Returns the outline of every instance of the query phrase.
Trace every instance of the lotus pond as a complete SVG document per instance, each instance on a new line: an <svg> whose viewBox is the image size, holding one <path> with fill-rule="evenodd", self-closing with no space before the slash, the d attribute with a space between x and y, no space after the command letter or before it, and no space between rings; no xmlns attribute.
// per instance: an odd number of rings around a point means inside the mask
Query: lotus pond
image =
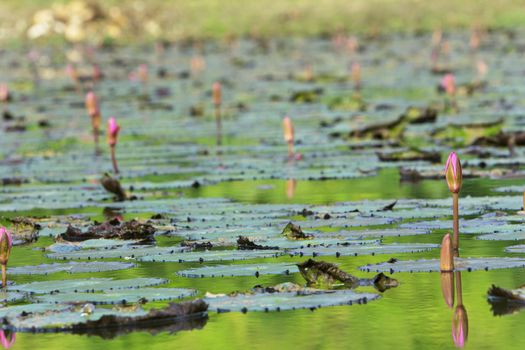
<svg viewBox="0 0 525 350"><path fill-rule="evenodd" d="M525 105L522 63L524 47L519 32L492 32L483 34L480 46L468 46L469 33L458 32L433 42L429 35L380 37L341 47L335 39L288 39L166 43L140 46L19 47L0 51L1 80L8 85L10 98L1 104L0 204L1 222L13 235L13 246L7 268L8 285L1 294L3 323L2 346L16 349L179 348L232 349L294 348L305 349L365 348L442 349L460 347L475 349L525 349L524 327L525 236L523 208L525 150ZM454 272L440 273L440 246L444 234L452 231L452 197L445 181L444 163L450 151L457 151L463 165L463 184L459 197L460 248ZM84 99L89 90L96 94L103 125L114 115L121 128L115 148L120 173L115 176L104 130L96 147ZM286 145L282 137L283 116L289 115L295 131ZM119 180L118 198L103 188L114 188ZM442 77L453 73L453 90ZM222 97L211 87L218 81Z"/></svg>

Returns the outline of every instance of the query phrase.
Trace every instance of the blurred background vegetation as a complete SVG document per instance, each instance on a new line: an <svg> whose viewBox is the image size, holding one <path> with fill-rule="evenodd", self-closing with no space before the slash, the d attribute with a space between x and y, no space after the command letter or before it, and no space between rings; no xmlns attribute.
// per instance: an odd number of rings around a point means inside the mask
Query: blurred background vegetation
<svg viewBox="0 0 525 350"><path fill-rule="evenodd" d="M370 0L73 0L0 0L0 42L29 38L35 40L56 40L101 42L106 41L139 41L165 39L170 40L220 38L247 36L273 37L278 36L310 36L329 35L342 31L363 35L377 35L393 32L426 32L436 29L451 30L484 26L489 29L511 29L525 25L525 1L520 0Z"/></svg>

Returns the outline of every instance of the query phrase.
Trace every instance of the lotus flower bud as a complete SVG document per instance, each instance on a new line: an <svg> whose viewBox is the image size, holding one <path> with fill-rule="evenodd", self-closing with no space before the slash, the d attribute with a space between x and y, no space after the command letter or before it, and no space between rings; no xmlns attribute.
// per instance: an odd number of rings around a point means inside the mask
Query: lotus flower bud
<svg viewBox="0 0 525 350"><path fill-rule="evenodd" d="M108 144L111 146L115 146L117 142L118 132L119 134L120 127L117 123L115 118L111 117L108 121Z"/></svg>
<svg viewBox="0 0 525 350"><path fill-rule="evenodd" d="M361 85L360 84L361 78L361 68L359 63L355 62L354 62L351 67L351 74L352 82L357 86Z"/></svg>
<svg viewBox="0 0 525 350"><path fill-rule="evenodd" d="M10 330L6 329L7 330L1 329L0 330L0 343L4 349L10 349L15 342L16 340L16 333Z"/></svg>
<svg viewBox="0 0 525 350"><path fill-rule="evenodd" d="M96 81L100 81L98 80L102 79L102 75L103 75L99 65L95 64L93 66L93 80Z"/></svg>
<svg viewBox="0 0 525 350"><path fill-rule="evenodd" d="M99 109L98 100L96 96L93 91L91 91L86 94L85 103L86 108L88 113L90 117L93 117L99 114Z"/></svg>
<svg viewBox="0 0 525 350"><path fill-rule="evenodd" d="M138 76L141 81L141 82L146 83L148 80L148 66L145 64L141 64L139 67L138 72Z"/></svg>
<svg viewBox="0 0 525 350"><path fill-rule="evenodd" d="M451 241L450 234L447 233L443 238L441 247L440 264L440 270L443 272L449 272L454 270L454 266L452 249L452 245Z"/></svg>
<svg viewBox="0 0 525 350"><path fill-rule="evenodd" d="M462 185L462 169L461 164L459 158L455 152L451 152L446 162L445 171L446 179L450 192L455 193L459 193Z"/></svg>
<svg viewBox="0 0 525 350"><path fill-rule="evenodd" d="M456 91L455 78L453 74L449 73L442 78L441 82L441 86L444 91L449 95L454 95Z"/></svg>
<svg viewBox="0 0 525 350"><path fill-rule="evenodd" d="M219 82L215 82L212 87L212 94L213 102L215 106L220 106L222 103L222 88L220 83Z"/></svg>
<svg viewBox="0 0 525 350"><path fill-rule="evenodd" d="M0 84L0 102L8 102L10 99L10 95L9 90L7 84Z"/></svg>
<svg viewBox="0 0 525 350"><path fill-rule="evenodd" d="M68 64L66 67L66 72L69 77L75 82L79 81L78 80L78 73L76 69L72 64Z"/></svg>
<svg viewBox="0 0 525 350"><path fill-rule="evenodd" d="M284 140L288 143L293 143L294 141L294 130L293 125L291 119L287 116L285 116L283 120L284 138Z"/></svg>
<svg viewBox="0 0 525 350"><path fill-rule="evenodd" d="M456 347L463 348L467 340L468 336L468 318L466 310L463 305L458 305L454 311L452 322L452 336L454 343Z"/></svg>
<svg viewBox="0 0 525 350"><path fill-rule="evenodd" d="M12 244L12 237L10 232L5 229L5 227L0 227L0 264L4 265L7 264L11 252Z"/></svg>

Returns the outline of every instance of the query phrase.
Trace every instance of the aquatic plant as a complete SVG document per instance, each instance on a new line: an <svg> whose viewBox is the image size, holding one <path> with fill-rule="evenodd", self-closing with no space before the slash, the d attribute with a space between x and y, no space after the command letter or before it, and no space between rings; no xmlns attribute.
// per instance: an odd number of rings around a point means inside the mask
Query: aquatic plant
<svg viewBox="0 0 525 350"><path fill-rule="evenodd" d="M0 102L8 102L11 98L9 90L7 84L3 83L1 84L0 85Z"/></svg>
<svg viewBox="0 0 525 350"><path fill-rule="evenodd" d="M212 97L215 110L215 116L217 132L217 145L221 145L222 141L222 126L221 115L222 93L222 87L220 82L215 82L212 86Z"/></svg>
<svg viewBox="0 0 525 350"><path fill-rule="evenodd" d="M98 138L101 120L101 115L98 101L97 97L93 91L89 91L86 95L85 100L85 105L89 116L90 116L93 130L93 134L95 145L98 150L98 142L99 144Z"/></svg>
<svg viewBox="0 0 525 350"><path fill-rule="evenodd" d="M288 158L293 160L294 156L294 130L293 126L292 121L289 116L285 116L283 120L284 138L288 146Z"/></svg>
<svg viewBox="0 0 525 350"><path fill-rule="evenodd" d="M451 235L447 233L443 238L441 247L440 262L440 270L443 272L449 272L454 270L453 251L450 236Z"/></svg>
<svg viewBox="0 0 525 350"><path fill-rule="evenodd" d="M11 252L12 244L12 237L10 232L4 227L0 227L0 262L2 269L2 286L5 288L7 285L7 265L9 257Z"/></svg>
<svg viewBox="0 0 525 350"><path fill-rule="evenodd" d="M358 62L354 62L351 66L351 77L353 84L355 90L360 90L361 86L361 67L359 63Z"/></svg>
<svg viewBox="0 0 525 350"><path fill-rule="evenodd" d="M110 148L112 163L115 175L119 175L119 171L117 162L116 157L115 150L117 142L118 135L120 128L120 127L117 123L115 117L111 117L108 121L108 144Z"/></svg>
<svg viewBox="0 0 525 350"><path fill-rule="evenodd" d="M0 343L4 349L10 349L15 342L16 340L16 333L11 330L8 330L0 329Z"/></svg>
<svg viewBox="0 0 525 350"><path fill-rule="evenodd" d="M446 181L450 191L453 197L453 243L454 255L458 257L459 243L459 215L458 211L459 203L459 192L461 188L462 184L462 170L461 163L459 158L455 152L451 152L448 157L446 162L445 171Z"/></svg>

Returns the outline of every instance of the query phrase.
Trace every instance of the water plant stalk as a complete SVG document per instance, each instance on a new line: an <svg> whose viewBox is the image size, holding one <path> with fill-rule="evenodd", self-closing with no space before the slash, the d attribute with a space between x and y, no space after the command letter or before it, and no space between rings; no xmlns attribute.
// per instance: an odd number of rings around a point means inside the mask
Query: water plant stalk
<svg viewBox="0 0 525 350"><path fill-rule="evenodd" d="M455 257L459 257L459 195L458 193L452 193L453 199L453 252Z"/></svg>
<svg viewBox="0 0 525 350"><path fill-rule="evenodd" d="M119 173L118 165L117 163L116 156L115 145L111 145L110 148L110 149L112 164L115 175L118 175Z"/></svg>

